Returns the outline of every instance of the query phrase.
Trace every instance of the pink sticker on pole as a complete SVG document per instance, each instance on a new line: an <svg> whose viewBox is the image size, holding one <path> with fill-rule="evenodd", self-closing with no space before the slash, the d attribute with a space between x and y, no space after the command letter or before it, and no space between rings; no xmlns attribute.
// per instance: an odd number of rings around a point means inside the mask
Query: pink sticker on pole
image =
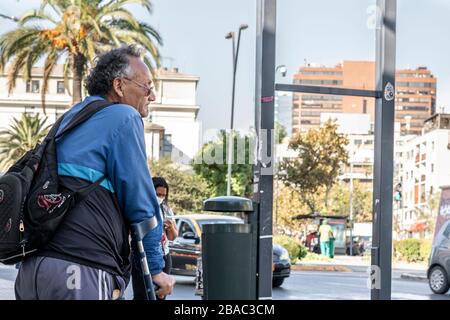
<svg viewBox="0 0 450 320"><path fill-rule="evenodd" d="M262 97L261 100L262 103L269 103L274 101L274 96L265 96L267 97Z"/></svg>

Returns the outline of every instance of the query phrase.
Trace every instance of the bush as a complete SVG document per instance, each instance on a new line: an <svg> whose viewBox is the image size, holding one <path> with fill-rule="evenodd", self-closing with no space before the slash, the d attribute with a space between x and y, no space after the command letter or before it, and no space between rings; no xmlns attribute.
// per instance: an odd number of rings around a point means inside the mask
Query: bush
<svg viewBox="0 0 450 320"><path fill-rule="evenodd" d="M309 254L309 250L304 246L299 243L300 249L298 257L300 261L301 260L304 259Z"/></svg>
<svg viewBox="0 0 450 320"><path fill-rule="evenodd" d="M394 241L394 257L398 260L410 262L418 262L427 261L429 255L431 250L431 240L408 239L403 240Z"/></svg>
<svg viewBox="0 0 450 320"><path fill-rule="evenodd" d="M422 259L422 261L428 261L428 259L430 255L432 247L432 241L430 240L422 240L420 248L420 255Z"/></svg>
<svg viewBox="0 0 450 320"><path fill-rule="evenodd" d="M297 260L301 259L306 256L307 252L307 249L300 244L299 242L292 238L288 236L284 235L278 235L273 238L273 242L282 246L287 250L292 263L296 263L298 261Z"/></svg>
<svg viewBox="0 0 450 320"><path fill-rule="evenodd" d="M302 259L305 261L325 261L330 262L333 260L327 256L322 255L307 251L307 253L305 257Z"/></svg>

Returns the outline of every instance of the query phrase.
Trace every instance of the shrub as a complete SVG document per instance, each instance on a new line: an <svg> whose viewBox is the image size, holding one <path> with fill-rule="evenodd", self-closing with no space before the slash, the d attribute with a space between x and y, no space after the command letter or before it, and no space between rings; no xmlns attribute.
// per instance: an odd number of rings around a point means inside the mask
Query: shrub
<svg viewBox="0 0 450 320"><path fill-rule="evenodd" d="M329 262L333 260L332 259L326 256L319 254L318 254L311 252L307 252L306 256L302 259L305 261L325 261Z"/></svg>
<svg viewBox="0 0 450 320"><path fill-rule="evenodd" d="M421 262L427 260L431 250L431 240L408 239L403 240L394 241L394 256L397 260L401 260L409 262Z"/></svg>
<svg viewBox="0 0 450 320"><path fill-rule="evenodd" d="M432 246L432 241L430 240L422 240L420 248L420 254L422 261L428 261L429 256L431 252Z"/></svg>
<svg viewBox="0 0 450 320"><path fill-rule="evenodd" d="M300 260L304 259L309 254L309 250L304 246L299 243L300 249L298 257L299 261Z"/></svg>
<svg viewBox="0 0 450 320"><path fill-rule="evenodd" d="M303 248L303 247L299 242L292 238L288 236L284 235L278 235L273 238L273 242L282 246L287 250L292 263L294 263L300 258L307 254L303 251L307 248Z"/></svg>

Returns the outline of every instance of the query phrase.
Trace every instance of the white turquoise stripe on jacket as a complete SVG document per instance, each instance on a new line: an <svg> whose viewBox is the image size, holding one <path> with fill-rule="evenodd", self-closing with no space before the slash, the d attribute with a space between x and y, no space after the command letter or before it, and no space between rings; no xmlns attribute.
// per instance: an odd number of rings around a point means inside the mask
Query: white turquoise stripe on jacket
<svg viewBox="0 0 450 320"><path fill-rule="evenodd" d="M93 183L104 175L102 172L86 167L78 165L66 163L59 163L58 166L58 175L74 177L83 179L89 181ZM100 185L114 194L114 189L111 182L107 179L104 179Z"/></svg>

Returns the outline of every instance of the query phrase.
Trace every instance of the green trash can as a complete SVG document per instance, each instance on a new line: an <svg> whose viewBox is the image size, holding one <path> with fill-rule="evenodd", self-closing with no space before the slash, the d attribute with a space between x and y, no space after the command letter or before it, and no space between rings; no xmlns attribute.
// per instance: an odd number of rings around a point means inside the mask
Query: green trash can
<svg viewBox="0 0 450 320"><path fill-rule="evenodd" d="M207 224L203 226L202 239L202 253L203 275L204 299L209 300L252 300L256 299L255 253L253 247L253 237L250 224Z"/></svg>
<svg viewBox="0 0 450 320"><path fill-rule="evenodd" d="M334 248L335 238L330 238L329 243L329 256L330 258L334 258Z"/></svg>
<svg viewBox="0 0 450 320"><path fill-rule="evenodd" d="M256 243L251 224L221 223L219 224L206 224L203 226L202 235L203 295L204 300L255 300L257 292L256 287ZM248 213L253 212L253 205L251 200L240 197L229 196L207 199L203 204L203 210L208 211L221 212Z"/></svg>

